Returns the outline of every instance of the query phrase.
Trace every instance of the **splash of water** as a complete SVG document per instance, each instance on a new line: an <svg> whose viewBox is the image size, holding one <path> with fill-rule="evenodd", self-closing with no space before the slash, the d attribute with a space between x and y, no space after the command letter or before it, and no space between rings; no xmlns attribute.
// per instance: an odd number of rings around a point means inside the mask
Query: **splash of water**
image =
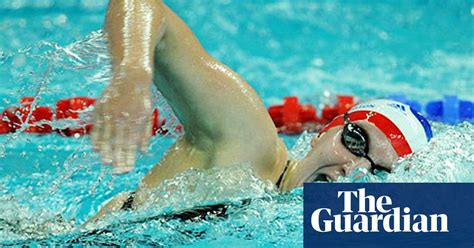
<svg viewBox="0 0 474 248"><path fill-rule="evenodd" d="M36 99L32 104L31 111L19 130L14 133L3 136L0 142L1 172L6 175L0 178L0 186L2 211L0 217L2 224L0 230L0 240L13 240L40 239L52 234L71 233L81 221L81 216L88 216L96 211L99 204L125 188L133 188L148 169L164 151L155 156L141 154L140 159L148 160L146 168L138 168L137 173L129 176L128 180L136 183L127 183L110 174L109 168L101 167L98 155L92 153L88 138L83 136L72 139L57 139L54 135L42 136L30 135L22 132L29 127L28 121L36 105L53 105L56 99L78 95L93 96L108 84L111 72L107 46L102 30L91 33L83 39L63 47L57 44L44 41L12 53L0 52L0 71L7 85L2 95L4 104L15 104L17 96L32 96ZM165 135L176 138L181 134L174 131L179 122L162 96L155 91L153 104L160 108L160 118L165 117L167 121L164 128L171 131ZM91 115L94 109L91 107L81 112L81 118L76 120L66 120L42 121L55 129L78 126L91 121ZM151 147L158 151L171 139L152 140Z"/></svg>

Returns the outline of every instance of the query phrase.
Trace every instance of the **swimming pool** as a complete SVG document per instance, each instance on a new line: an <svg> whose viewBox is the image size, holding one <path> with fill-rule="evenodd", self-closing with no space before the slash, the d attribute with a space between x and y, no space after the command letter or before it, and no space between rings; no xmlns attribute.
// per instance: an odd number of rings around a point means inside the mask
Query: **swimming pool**
<svg viewBox="0 0 474 248"><path fill-rule="evenodd" d="M304 102L321 103L331 99L329 92L357 95L364 99L402 93L425 103L446 94L456 95L473 101L474 63L472 58L474 46L474 7L470 1L452 1L448 3L403 1L367 5L361 2L292 0L248 1L227 0L211 1L168 0L168 4L191 26L207 50L242 75L262 97L266 105L279 103L283 96L296 95ZM98 155L92 152L88 137L66 138L55 135L38 136L25 134L0 135L0 243L5 244L44 244L71 242L89 242L96 245L112 244L190 246L198 247L217 246L302 246L302 188L280 196L269 184L254 177L246 164L230 171L214 170L209 172L191 171L169 182L180 187L175 195L158 194L161 204L136 213L126 213L106 219L97 229L107 231L83 234L76 227L98 210L99 205L118 192L134 189L143 175L159 160L163 153L174 141L174 137L154 138L148 154L141 156L134 173L115 177L100 165ZM37 96L39 105L53 105L58 99L78 95L97 97L107 82L107 53L100 33L106 1L52 1L24 1L0 1L0 103L0 109L17 103L20 96ZM356 181L383 182L474 182L474 128L471 123L462 123L456 126L434 123L435 138L427 149L398 163L394 174L362 177ZM216 218L198 222L167 221L157 220L141 221L147 217L223 200L234 201L246 198L260 199L242 208L236 207L227 218ZM309 134L298 137L283 137L288 146L296 145L291 154L297 158L306 152ZM355 181L350 176L339 181ZM158 98L156 104L164 104Z"/></svg>

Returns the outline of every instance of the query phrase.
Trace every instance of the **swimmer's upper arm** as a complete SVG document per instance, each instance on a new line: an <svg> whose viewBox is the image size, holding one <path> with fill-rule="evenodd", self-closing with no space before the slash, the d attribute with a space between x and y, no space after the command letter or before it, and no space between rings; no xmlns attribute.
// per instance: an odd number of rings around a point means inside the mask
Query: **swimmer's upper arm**
<svg viewBox="0 0 474 248"><path fill-rule="evenodd" d="M255 166L260 171L260 175L265 178L273 178L271 166L275 164L277 154L278 140L276 129L263 103L256 93L241 76L211 56L206 52L190 29L171 9L164 5L167 21L167 27L166 34L157 46L155 60L155 84L171 106L184 127L186 134L183 141L199 151L207 151L211 165L227 165L248 162Z"/></svg>
<svg viewBox="0 0 474 248"><path fill-rule="evenodd" d="M190 29L168 8L161 1L151 0L110 0L105 25L111 55L113 74L127 74L135 82L154 76L158 88L171 105L184 126L186 134L182 142L187 149L181 147L179 159L174 157L173 161L161 164L174 163L178 159L196 161L192 164L183 163L182 169L189 167L205 167L210 164L219 165L249 162L257 167L264 178L273 178L270 166L274 165L278 141L276 130L261 100L251 87L235 72L207 54L201 46ZM166 173L161 168L161 173L172 175L178 171L171 170Z"/></svg>

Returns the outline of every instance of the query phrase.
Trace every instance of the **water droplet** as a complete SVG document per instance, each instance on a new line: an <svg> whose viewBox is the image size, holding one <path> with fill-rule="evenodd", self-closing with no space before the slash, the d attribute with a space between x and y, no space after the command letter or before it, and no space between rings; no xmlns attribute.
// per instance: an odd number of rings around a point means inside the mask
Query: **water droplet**
<svg viewBox="0 0 474 248"><path fill-rule="evenodd" d="M12 66L17 68L20 67L24 66L26 63L27 58L26 57L24 54L18 54L13 58L12 65Z"/></svg>
<svg viewBox="0 0 474 248"><path fill-rule="evenodd" d="M59 26L63 26L63 25L67 24L68 20L67 16L63 14L59 15L54 19L54 24Z"/></svg>
<svg viewBox="0 0 474 248"><path fill-rule="evenodd" d="M314 60L313 58L312 64L315 66L320 67L324 65L324 60L321 58L315 58Z"/></svg>

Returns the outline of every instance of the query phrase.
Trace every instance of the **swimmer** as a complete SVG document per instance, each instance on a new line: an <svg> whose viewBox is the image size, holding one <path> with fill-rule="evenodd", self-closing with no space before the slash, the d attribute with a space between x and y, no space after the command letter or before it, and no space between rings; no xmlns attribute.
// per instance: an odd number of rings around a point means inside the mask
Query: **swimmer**
<svg viewBox="0 0 474 248"><path fill-rule="evenodd" d="M403 104L387 100L375 100L352 108L348 113L333 120L311 143L312 149L302 161L288 161L285 145L279 138L275 127L263 103L256 93L239 75L207 53L187 25L169 8L160 0L125 0L109 2L104 29L108 40L113 74L111 81L96 104L95 123L92 138L94 149L100 153L104 164L112 164L116 173L125 173L133 169L136 153L139 147L145 152L150 137L152 82L172 108L186 132L167 152L161 160L142 180L139 187L132 193L121 193L104 205L92 220L96 220L108 212L137 208L149 199L151 190L157 187L164 181L191 168L205 169L250 163L257 177L273 182L282 193L301 186L304 182L319 181L335 181L340 176L348 175L357 168L364 168L369 171L376 169L390 171L394 162L399 158L418 150L426 144L431 136L429 125L424 118Z"/></svg>

